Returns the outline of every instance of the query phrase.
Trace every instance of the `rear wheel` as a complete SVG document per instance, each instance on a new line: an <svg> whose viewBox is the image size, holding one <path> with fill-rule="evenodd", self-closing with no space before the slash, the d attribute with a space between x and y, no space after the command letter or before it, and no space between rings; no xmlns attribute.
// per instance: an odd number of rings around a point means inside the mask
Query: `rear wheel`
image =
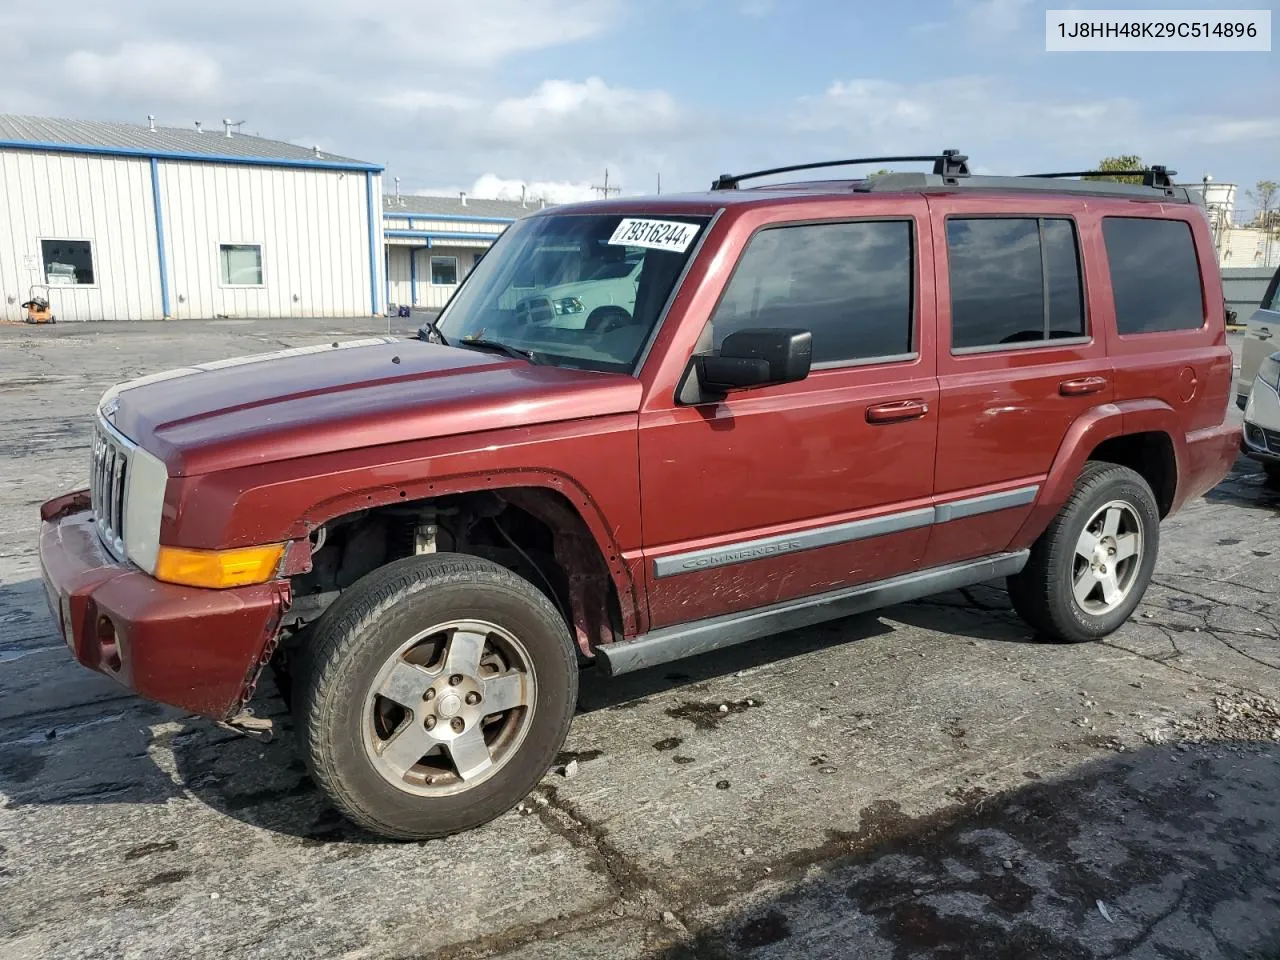
<svg viewBox="0 0 1280 960"><path fill-rule="evenodd" d="M576 700L577 667L574 647L562 617L541 591L503 567L469 556L437 554L398 561L370 574L342 594L317 625L314 637L299 653L294 672L295 717L304 758L314 778L348 818L382 835L407 839L435 837L474 827L497 816L524 797L551 765L567 734Z"/></svg>
<svg viewBox="0 0 1280 960"><path fill-rule="evenodd" d="M1063 508L1033 546L1026 568L1008 580L1009 596L1018 614L1037 631L1038 638L1052 642L1081 642L1098 639L1112 633L1131 615L1147 589L1157 557L1159 537L1159 513L1154 496L1143 477L1126 467L1093 461L1086 466Z"/></svg>

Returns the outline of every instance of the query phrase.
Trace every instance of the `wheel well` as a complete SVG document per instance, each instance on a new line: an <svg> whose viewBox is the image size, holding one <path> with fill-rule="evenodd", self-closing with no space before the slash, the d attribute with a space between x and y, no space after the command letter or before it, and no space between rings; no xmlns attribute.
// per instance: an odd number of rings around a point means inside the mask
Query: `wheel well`
<svg viewBox="0 0 1280 960"><path fill-rule="evenodd" d="M1114 437L1103 442L1089 455L1089 460L1109 462L1125 466L1140 474L1152 489L1162 518L1167 515L1172 506L1176 490L1177 478L1177 462L1172 441L1168 434L1160 431L1154 431Z"/></svg>
<svg viewBox="0 0 1280 960"><path fill-rule="evenodd" d="M538 488L507 488L447 495L357 511L326 522L312 534L311 570L292 577L293 603L284 624L291 637L301 638L303 632L341 592L370 572L392 561L420 553L451 552L485 557L526 578L559 608L584 655L593 656L594 646L621 638L623 631L621 604L609 567L587 525L568 499L554 491Z"/></svg>

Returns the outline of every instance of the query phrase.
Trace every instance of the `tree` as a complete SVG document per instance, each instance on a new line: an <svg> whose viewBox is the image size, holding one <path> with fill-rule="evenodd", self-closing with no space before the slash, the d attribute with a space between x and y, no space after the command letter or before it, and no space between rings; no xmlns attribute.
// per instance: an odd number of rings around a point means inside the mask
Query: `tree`
<svg viewBox="0 0 1280 960"><path fill-rule="evenodd" d="M1149 169L1138 155L1118 155L1101 159L1096 168L1101 171L1122 171L1145 170ZM1142 184L1142 176L1095 176L1088 179L1138 184Z"/></svg>
<svg viewBox="0 0 1280 960"><path fill-rule="evenodd" d="M1264 229L1275 228L1278 217L1277 204L1277 196L1280 192L1280 183L1270 180L1260 180L1256 184L1254 189L1247 191L1247 195L1258 207L1258 213L1255 221L1256 225Z"/></svg>
<svg viewBox="0 0 1280 960"><path fill-rule="evenodd" d="M1248 194L1251 200L1258 204L1259 209L1255 224L1264 231L1263 265L1270 266L1273 236L1280 233L1280 216L1276 210L1277 196L1280 191L1280 183L1270 180L1259 180Z"/></svg>

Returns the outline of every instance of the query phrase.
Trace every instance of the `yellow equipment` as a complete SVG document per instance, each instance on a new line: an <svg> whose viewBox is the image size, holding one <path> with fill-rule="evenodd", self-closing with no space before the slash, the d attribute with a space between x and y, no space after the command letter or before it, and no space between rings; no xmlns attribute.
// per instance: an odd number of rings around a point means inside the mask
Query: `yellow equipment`
<svg viewBox="0 0 1280 960"><path fill-rule="evenodd" d="M49 299L49 289L47 285L32 285L29 290L29 299L20 306L27 311L24 321L31 324L50 323L56 323L56 318L52 312ZM45 292L43 296L36 293L40 288Z"/></svg>

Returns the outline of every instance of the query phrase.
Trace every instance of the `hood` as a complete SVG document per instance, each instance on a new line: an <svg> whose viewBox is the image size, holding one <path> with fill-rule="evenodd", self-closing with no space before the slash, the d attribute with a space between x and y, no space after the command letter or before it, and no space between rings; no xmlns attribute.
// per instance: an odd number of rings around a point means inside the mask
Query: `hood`
<svg viewBox="0 0 1280 960"><path fill-rule="evenodd" d="M99 410L121 433L164 461L171 476L188 476L272 461L363 447L638 411L642 386L630 376L537 365L498 354L426 343L419 340L388 337L302 348L181 368L122 384L105 394Z"/></svg>

